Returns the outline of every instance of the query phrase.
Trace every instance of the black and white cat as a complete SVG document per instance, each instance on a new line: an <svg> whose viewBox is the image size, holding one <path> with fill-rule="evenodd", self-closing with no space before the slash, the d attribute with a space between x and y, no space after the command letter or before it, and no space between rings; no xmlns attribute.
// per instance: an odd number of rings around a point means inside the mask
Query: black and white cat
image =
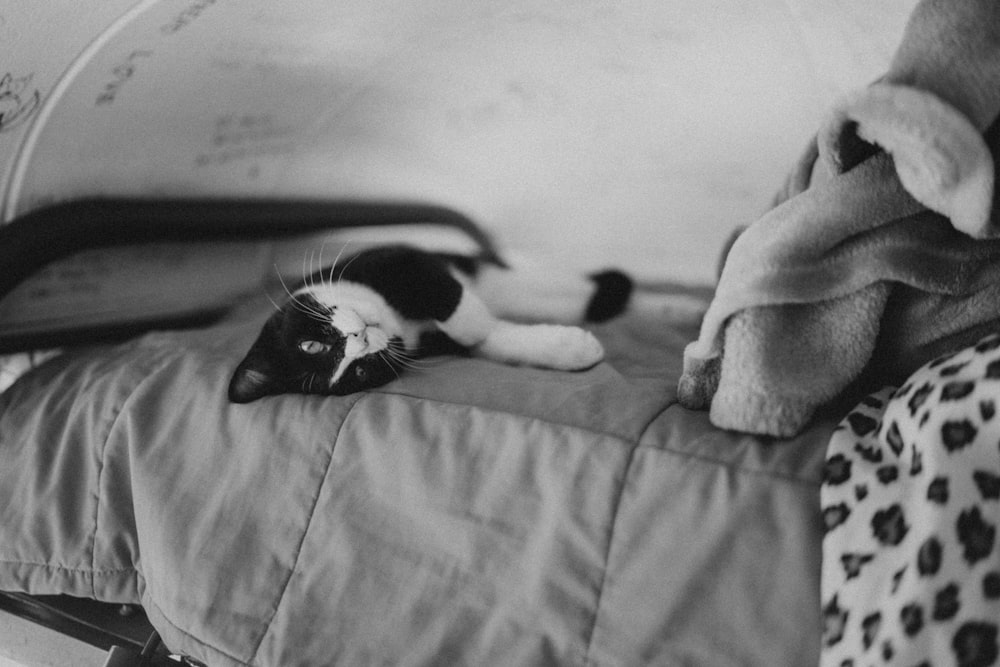
<svg viewBox="0 0 1000 667"><path fill-rule="evenodd" d="M343 395L379 386L396 378L416 356L427 353L428 334L444 334L446 339L475 355L506 363L564 370L583 370L603 360L604 350L594 335L573 324L604 321L625 310L632 290L632 281L619 271L607 271L589 276L527 276L486 256L474 257L433 253L400 244L367 249L310 278L265 323L261 333L233 375L227 392L231 401L244 404L270 394L293 393Z"/></svg>

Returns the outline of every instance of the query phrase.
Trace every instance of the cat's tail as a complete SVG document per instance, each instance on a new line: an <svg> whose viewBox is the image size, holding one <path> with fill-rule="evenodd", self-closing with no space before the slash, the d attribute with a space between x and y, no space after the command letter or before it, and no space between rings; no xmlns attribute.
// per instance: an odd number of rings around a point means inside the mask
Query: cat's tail
<svg viewBox="0 0 1000 667"><path fill-rule="evenodd" d="M594 285L594 290L590 297L584 316L585 321L598 323L607 321L622 314L627 308L634 290L634 282L628 275L617 269L610 269L595 273L588 276Z"/></svg>

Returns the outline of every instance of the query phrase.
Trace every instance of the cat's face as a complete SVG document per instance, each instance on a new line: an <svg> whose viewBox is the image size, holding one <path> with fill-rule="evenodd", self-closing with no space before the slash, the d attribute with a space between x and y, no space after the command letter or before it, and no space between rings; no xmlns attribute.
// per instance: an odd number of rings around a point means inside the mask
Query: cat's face
<svg viewBox="0 0 1000 667"><path fill-rule="evenodd" d="M245 403L270 394L293 393L332 395L344 395L383 385L398 376L399 365L394 347L400 344L371 309L323 298L324 294L305 291L296 294L266 322L258 338L235 372L229 386L229 397L233 402Z"/></svg>

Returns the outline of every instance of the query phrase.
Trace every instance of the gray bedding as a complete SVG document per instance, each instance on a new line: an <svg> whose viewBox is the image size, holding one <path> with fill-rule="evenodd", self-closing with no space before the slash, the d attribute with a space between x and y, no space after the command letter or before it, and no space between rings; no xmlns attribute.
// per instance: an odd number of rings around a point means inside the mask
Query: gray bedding
<svg viewBox="0 0 1000 667"><path fill-rule="evenodd" d="M269 305L265 300L225 323L199 330L151 334L132 342L65 353L26 375L0 397L0 589L141 603L169 647L213 665L808 665L817 663L820 638L819 578L822 531L818 505L821 468L832 424L821 420L793 441L772 441L721 431L675 402L684 345L697 336L697 319L680 314L630 315L595 329L608 351L608 360L583 374L508 367L472 358L439 357L376 392L343 397L279 396L244 405L228 404L225 391L230 372L250 344Z"/></svg>

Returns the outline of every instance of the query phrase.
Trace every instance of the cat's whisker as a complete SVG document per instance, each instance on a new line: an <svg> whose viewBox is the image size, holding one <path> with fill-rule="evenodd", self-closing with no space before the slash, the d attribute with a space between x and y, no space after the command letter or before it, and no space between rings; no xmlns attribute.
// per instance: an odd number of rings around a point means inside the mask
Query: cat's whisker
<svg viewBox="0 0 1000 667"><path fill-rule="evenodd" d="M400 374L397 368L386 358L384 354L385 350L384 350L377 353L378 358L383 361L396 376L398 380L400 378Z"/></svg>
<svg viewBox="0 0 1000 667"><path fill-rule="evenodd" d="M279 272L278 277L280 284L289 298L288 302L291 307L316 320L325 323L329 321L329 314L318 308L304 302L300 299L290 290ZM278 309L283 309L275 304Z"/></svg>
<svg viewBox="0 0 1000 667"><path fill-rule="evenodd" d="M402 367L417 370L425 370L438 365L441 361L434 361L427 359L420 359L412 357L404 351L396 350L389 347L381 351L394 362Z"/></svg>
<svg viewBox="0 0 1000 667"><path fill-rule="evenodd" d="M302 301L293 295L289 299L288 304L294 309L317 321L325 323L329 321L329 315L321 310Z"/></svg>
<svg viewBox="0 0 1000 667"><path fill-rule="evenodd" d="M302 302L289 288L285 282L280 272L275 266L278 279L284 291L288 297L288 302L296 309L305 314L319 318L324 317L322 312ZM277 305L268 295L269 300L275 305L278 310L282 310L282 307Z"/></svg>
<svg viewBox="0 0 1000 667"><path fill-rule="evenodd" d="M324 265L323 260L323 255L328 239L324 238L320 246L318 262L319 267L314 275L318 275L322 281L322 273Z"/></svg>
<svg viewBox="0 0 1000 667"><path fill-rule="evenodd" d="M296 298L292 291L288 287L283 278L280 271L276 271L278 279L283 289L290 299L295 300Z"/></svg>
<svg viewBox="0 0 1000 667"><path fill-rule="evenodd" d="M400 341L394 339L389 341L388 350L397 358L413 362L421 362L430 363L429 359L423 355L424 347L419 345L408 347Z"/></svg>
<svg viewBox="0 0 1000 667"><path fill-rule="evenodd" d="M351 240L345 240L341 248L338 252L330 268L328 283L333 284L334 282L334 271L342 255L348 246Z"/></svg>
<svg viewBox="0 0 1000 667"><path fill-rule="evenodd" d="M356 254L342 267L338 275L337 281L338 283L342 280L344 273L349 266L359 257L359 254Z"/></svg>
<svg viewBox="0 0 1000 667"><path fill-rule="evenodd" d="M270 294L265 295L267 298L274 307L276 310L281 311L282 307L272 298Z"/></svg>
<svg viewBox="0 0 1000 667"><path fill-rule="evenodd" d="M314 249L310 252L309 274L309 279L310 287L315 287L315 277L322 269L322 262L321 258L322 248L320 250L320 257L317 263L316 250ZM317 265L319 268L315 268Z"/></svg>
<svg viewBox="0 0 1000 667"><path fill-rule="evenodd" d="M308 286L307 259L308 253L307 251L303 251L300 273L300 280L304 285Z"/></svg>
<svg viewBox="0 0 1000 667"><path fill-rule="evenodd" d="M317 374L314 372L310 372L303 375L302 384L302 389L303 393L312 393L314 384L318 378Z"/></svg>

